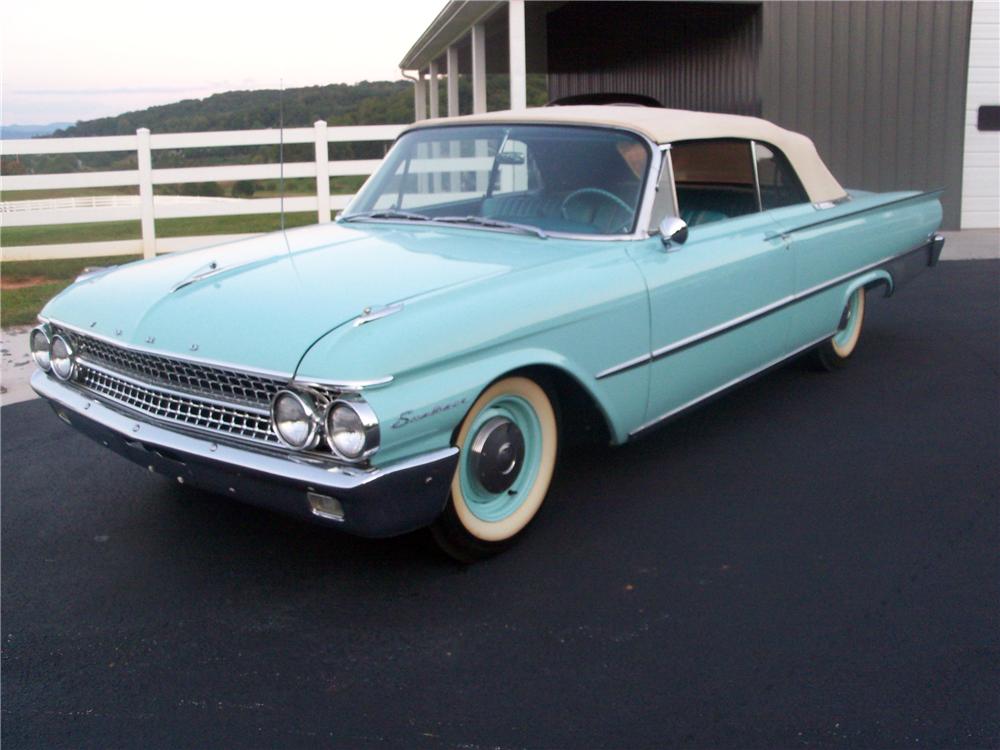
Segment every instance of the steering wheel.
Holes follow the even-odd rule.
[[[631,217],[634,209],[617,196],[610,192],[599,188],[589,187],[585,187],[570,192],[563,200],[560,206],[560,213],[562,217],[567,220],[572,220],[568,213],[568,205],[582,195],[594,195],[619,207],[627,213]]]

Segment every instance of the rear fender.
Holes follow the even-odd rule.
[[[869,292],[877,289],[881,289],[883,297],[888,297],[892,295],[894,291],[894,284],[892,276],[884,269],[879,268],[871,271],[853,280],[845,289],[842,302],[845,307],[847,302],[857,289],[864,288]]]

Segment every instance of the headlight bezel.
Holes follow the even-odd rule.
[[[272,430],[284,446],[297,451],[306,451],[311,450],[317,446],[321,439],[321,430],[323,423],[323,411],[317,407],[315,398],[311,394],[287,388],[280,390],[272,397],[270,411],[270,419]],[[309,429],[305,440],[298,445],[287,439],[278,425],[279,421],[277,417],[278,400],[288,396],[298,403],[309,425]]]
[[[361,398],[355,398],[341,397],[334,400],[328,405],[324,417],[325,439],[330,450],[338,459],[350,463],[360,463],[366,461],[380,448],[380,428],[377,416],[369,404]],[[346,408],[353,412],[359,421],[362,435],[362,446],[359,452],[352,454],[343,450],[337,445],[334,421],[337,409]]]
[[[51,337],[49,351],[49,358],[50,370],[55,377],[65,382],[72,380],[76,373],[77,365],[74,348],[68,337],[61,333],[57,333]],[[56,347],[60,344],[65,348],[65,356],[59,358],[59,361],[64,361],[68,363],[67,369],[61,370],[56,358],[55,353]]]
[[[32,359],[39,368],[46,373],[51,372],[51,355],[52,337],[47,326],[39,325],[32,329],[29,335],[29,349]],[[45,344],[43,348],[35,349],[35,342],[36,334],[44,337]]]

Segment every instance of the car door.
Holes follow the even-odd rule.
[[[748,376],[783,357],[788,347],[789,317],[785,306],[794,289],[794,259],[769,215],[760,209],[749,140],[691,141],[672,145],[669,169],[661,180],[661,189],[673,173],[678,214],[688,223],[688,241],[665,248],[658,236],[635,246],[631,252],[647,282],[651,310],[650,387],[644,428]]]

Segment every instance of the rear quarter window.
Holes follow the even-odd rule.
[[[797,176],[786,158],[777,148],[759,143],[754,143],[760,189],[762,209],[767,210],[808,202],[808,197]]]

